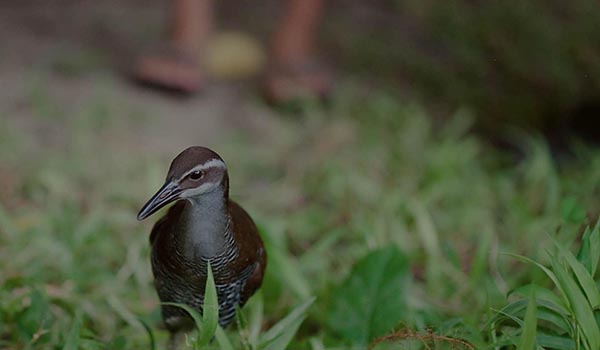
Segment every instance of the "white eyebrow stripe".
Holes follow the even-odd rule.
[[[226,167],[225,163],[222,161],[218,159],[211,159],[211,160],[195,167],[190,170],[180,177],[177,181],[180,181],[192,173],[199,170],[203,170],[208,168],[217,167],[225,169]]]

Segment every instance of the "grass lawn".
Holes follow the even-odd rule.
[[[348,83],[334,98],[328,109],[307,105],[298,116],[282,116],[279,132],[266,138],[252,138],[239,131],[211,145],[229,163],[232,196],[246,207],[262,230],[270,261],[263,287],[244,309],[243,323],[225,330],[210,346],[225,348],[221,340],[226,336],[236,349],[275,349],[289,342],[288,349],[365,349],[372,343],[376,349],[474,348],[487,349],[536,348],[581,349],[594,349],[600,342],[597,283],[594,279],[600,251],[598,230],[583,233],[585,225],[594,226],[600,209],[600,152],[574,142],[572,155],[553,157],[541,136],[514,136],[518,153],[508,153],[495,149],[469,130],[475,117],[461,110],[435,126],[423,108],[380,89],[366,93]],[[0,120],[0,349],[136,349],[163,348],[168,333],[160,327],[159,305],[150,273],[148,234],[153,221],[138,223],[134,217],[141,204],[161,184],[171,155],[140,154],[139,150],[110,147],[114,131],[120,129],[119,104],[109,97],[82,107],[82,116],[64,131],[61,147],[42,149],[29,146],[30,139]],[[299,306],[280,332],[269,329]],[[46,118],[48,108],[40,108],[37,118]],[[549,268],[550,275],[526,258]],[[300,305],[314,297],[314,303]]]

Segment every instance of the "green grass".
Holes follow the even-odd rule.
[[[327,110],[309,107],[297,118],[283,119],[279,133],[257,141],[238,134],[213,146],[229,164],[233,197],[243,204],[261,227],[270,260],[262,290],[244,310],[239,327],[216,333],[217,344],[224,344],[223,339],[247,349],[268,349],[265,339],[277,339],[277,321],[299,328],[288,349],[364,349],[377,338],[394,332],[416,350],[430,341],[440,348],[459,347],[451,339],[463,339],[479,349],[533,348],[536,331],[546,333],[547,312],[528,300],[561,297],[575,307],[555,321],[576,332],[559,334],[581,344],[583,350],[597,343],[596,311],[575,302],[582,298],[597,298],[597,238],[582,238],[582,224],[594,224],[600,209],[600,153],[578,144],[571,159],[554,160],[543,139],[531,135],[516,138],[524,158],[518,160],[489,146],[469,131],[474,118],[460,111],[437,126],[420,107],[381,90],[365,96],[351,86],[341,90]],[[0,122],[0,140],[0,344],[1,349],[135,349],[165,346],[167,332],[160,328],[159,303],[152,286],[148,242],[150,224],[135,221],[136,210],[161,182],[169,160],[168,155],[153,157],[127,149],[111,149],[110,132],[121,128],[122,111],[109,94],[83,108],[79,122],[64,130],[64,147],[49,149],[28,147],[29,135],[14,136],[17,131]],[[536,264],[521,263],[511,254],[522,256],[549,268],[556,275],[556,287]],[[52,101],[43,97],[39,119],[51,117],[40,114],[57,110]],[[311,307],[301,303],[316,297]],[[503,309],[516,302],[519,309]]]

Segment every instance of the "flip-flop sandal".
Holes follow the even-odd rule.
[[[203,81],[200,66],[199,55],[168,45],[155,52],[141,57],[137,62],[133,70],[133,77],[137,82],[147,86],[173,92],[188,94],[192,94],[201,90]]]
[[[322,62],[315,60],[309,60],[290,64],[276,64],[267,69],[263,84],[263,94],[267,102],[274,104],[284,104],[303,100],[316,98],[322,101],[326,100],[330,96],[333,89],[334,81],[334,77],[333,70]]]

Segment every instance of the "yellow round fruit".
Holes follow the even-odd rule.
[[[222,32],[216,34],[208,44],[203,57],[203,65],[208,73],[216,78],[225,79],[237,79],[249,77],[257,74],[264,67],[266,56],[265,52],[259,41],[255,38],[245,33],[239,32]]]

